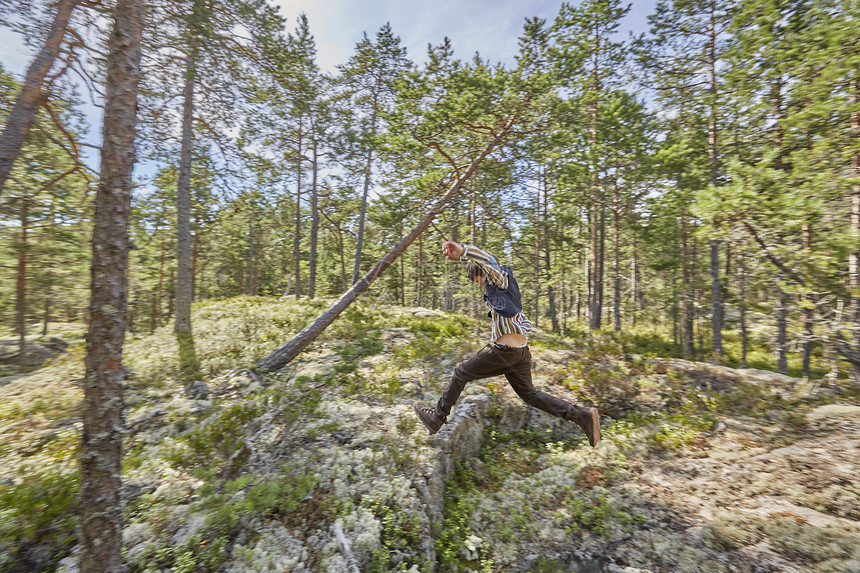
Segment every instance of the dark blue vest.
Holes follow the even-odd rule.
[[[500,270],[508,276],[508,288],[503,290],[487,279],[485,283],[486,290],[485,299],[491,307],[494,310],[500,315],[510,319],[522,311],[521,293],[517,282],[513,274],[511,267],[507,265],[503,265]]]

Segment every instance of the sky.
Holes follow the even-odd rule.
[[[561,4],[560,0],[317,0],[275,0],[281,8],[281,14],[288,19],[287,28],[291,31],[295,28],[297,15],[303,12],[307,15],[311,31],[316,39],[319,66],[326,71],[334,71],[336,65],[347,62],[364,31],[372,38],[387,21],[406,48],[410,59],[420,62],[424,60],[428,44],[438,45],[447,35],[452,41],[456,57],[469,60],[477,50],[487,60],[513,65],[524,20],[529,17],[538,16],[552,22]],[[647,16],[654,11],[656,0],[636,0],[631,3],[631,10],[622,24],[620,32],[626,38],[630,30],[638,33],[647,31]]]
[[[316,41],[319,67],[326,72],[334,72],[338,64],[346,63],[365,32],[370,38],[387,22],[406,48],[409,58],[419,63],[425,60],[428,44],[438,45],[447,35],[452,41],[455,57],[469,60],[477,50],[484,59],[512,66],[525,19],[536,15],[551,23],[559,10],[562,0],[275,0],[287,22],[287,30],[294,31],[298,15],[303,12],[307,15],[311,31]],[[5,28],[0,28],[0,63],[20,80],[34,55],[24,44],[21,38]],[[618,34],[625,40],[631,31],[637,34],[647,32],[647,16],[654,11],[656,0],[633,0],[630,11],[621,24]],[[100,135],[100,111],[87,103],[83,110],[91,125],[85,141],[97,146]],[[98,160],[93,156],[90,163]]]

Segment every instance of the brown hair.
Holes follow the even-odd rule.
[[[476,263],[472,261],[468,261],[467,266],[467,272],[468,278],[472,281],[479,277],[485,277],[486,274],[483,268]]]

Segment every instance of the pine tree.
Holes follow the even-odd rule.
[[[81,545],[79,566],[82,573],[117,573],[122,570],[122,509],[120,498],[122,447],[123,383],[125,375],[122,359],[127,303],[126,268],[128,264],[128,232],[129,210],[135,152],[138,83],[140,77],[141,39],[144,20],[144,2],[140,0],[118,0],[113,14],[114,26],[109,41],[100,175],[94,219],[90,322],[87,337],[86,374],[82,412],[83,427],[81,453],[80,519]]]

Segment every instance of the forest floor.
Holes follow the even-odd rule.
[[[435,401],[458,362],[482,346],[476,320],[426,309],[352,305],[301,358],[280,372],[261,379],[244,369],[314,318],[329,302],[241,298],[195,305],[195,349],[206,391],[189,398],[178,374],[178,349],[169,327],[129,337],[124,358],[130,371],[126,393],[128,435],[124,463],[125,557],[130,571],[348,572],[348,556],[334,535],[340,527],[361,572],[403,571],[852,572],[860,571],[860,402],[841,381],[823,385],[772,373],[630,353],[623,341],[604,334],[564,340],[536,332],[531,339],[535,386],[575,402],[597,404],[603,416],[603,441],[590,449],[576,426],[547,416],[520,403],[502,377],[469,384],[450,421],[437,436],[429,437],[410,411],[413,400]],[[29,374],[0,378],[0,568],[4,571],[75,571],[76,467],[84,347],[81,338],[66,333],[67,351]]]

